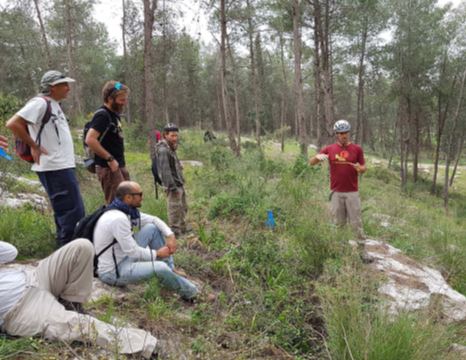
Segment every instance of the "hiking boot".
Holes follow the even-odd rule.
[[[196,296],[195,296],[191,298],[189,298],[181,297],[181,300],[188,305],[193,305],[198,304],[199,301],[198,300]]]
[[[79,313],[82,314],[88,315],[88,312],[85,311],[82,305],[82,303],[77,302],[73,302],[60,298],[58,298],[58,301],[64,306],[66,310],[70,311],[74,311]]]

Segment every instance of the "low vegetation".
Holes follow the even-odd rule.
[[[86,307],[105,322],[117,318],[147,329],[161,340],[166,358],[233,359],[366,359],[370,360],[407,359],[453,359],[447,349],[452,343],[464,341],[464,328],[444,325],[434,312],[403,314],[393,321],[384,314],[376,288],[383,279],[366,271],[358,253],[347,244],[352,234],[346,229],[339,229],[331,225],[327,209],[329,190],[326,166],[308,167],[306,159],[299,157],[297,145],[289,141],[283,155],[277,146],[266,145],[264,154],[252,145],[237,159],[222,142],[203,144],[200,131],[182,131],[180,158],[202,161],[203,167],[185,165],[190,209],[189,217],[197,236],[181,238],[176,261],[194,280],[203,284],[203,294],[198,304],[188,305],[160,287],[156,280],[136,286],[121,300],[106,297]],[[466,231],[461,220],[465,214],[464,194],[452,192],[449,217],[444,214],[441,199],[429,195],[429,186],[413,185],[400,194],[397,173],[382,166],[369,165],[369,170],[360,181],[365,231],[371,237],[389,242],[409,255],[441,270],[455,289],[466,295],[465,241]],[[42,213],[29,208],[15,209],[0,208],[0,239],[16,244],[23,258],[40,258],[52,251],[54,227],[50,212]],[[155,198],[148,153],[139,139],[140,146],[129,146],[128,163],[132,178],[142,184],[144,191],[143,211],[156,214],[166,220],[165,199],[159,188],[159,199]],[[51,344],[38,339],[20,339],[0,338],[0,357],[5,359],[58,358],[72,357],[72,350],[63,344]],[[80,168],[79,174],[87,211],[95,209],[103,199],[97,181]],[[85,359],[97,350],[76,344],[71,347]],[[266,226],[268,209],[273,212],[276,223],[274,230]],[[460,175],[456,182],[466,184],[465,175]],[[137,133],[128,131],[130,144]],[[207,294],[216,294],[215,301],[209,301]]]

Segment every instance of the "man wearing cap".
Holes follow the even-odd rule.
[[[169,123],[164,128],[162,132],[162,140],[156,146],[156,151],[157,167],[158,173],[167,194],[167,198],[168,220],[170,228],[174,231],[176,236],[178,236],[191,230],[189,226],[186,222],[187,207],[186,196],[184,188],[184,179],[181,164],[177,156],[176,152],[178,145],[178,128],[175,124]]]
[[[121,124],[120,115],[123,111],[128,101],[129,89],[125,84],[112,80],[106,83],[102,90],[102,95],[104,104],[95,112],[88,132],[85,141],[88,146],[95,154],[96,173],[101,184],[103,190],[106,203],[109,204],[115,197],[116,189],[121,182],[130,179],[129,173],[125,167],[124,142]]]
[[[316,155],[309,160],[310,165],[314,165],[326,160],[329,160],[330,172],[331,202],[330,205],[332,215],[336,224],[343,225],[348,222],[360,239],[364,239],[361,217],[361,210],[360,199],[358,189],[358,176],[366,171],[365,161],[363,151],[359,145],[355,144],[350,141],[349,133],[351,129],[350,123],[345,120],[338,120],[334,125],[334,131],[336,135],[336,143],[326,146]]]
[[[31,153],[34,161],[32,168],[37,174],[48,195],[53,209],[57,232],[56,235],[57,245],[62,246],[71,241],[75,225],[84,215],[84,207],[80,192],[79,185],[75,173],[75,162],[73,141],[68,122],[60,106],[60,101],[66,98],[70,90],[69,83],[76,81],[57,71],[52,70],[45,73],[41,80],[39,94],[33,98],[9,120],[6,125],[18,138],[31,147]],[[38,140],[38,135],[44,115],[47,109],[47,101],[50,101],[51,111],[51,119],[45,124]]]

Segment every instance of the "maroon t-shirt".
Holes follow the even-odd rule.
[[[327,153],[330,166],[330,187],[332,191],[341,192],[351,192],[358,191],[358,173],[350,163],[359,163],[361,166],[365,164],[364,154],[362,148],[358,145],[352,143],[346,146],[342,146],[336,143],[326,146],[319,152],[326,155]]]

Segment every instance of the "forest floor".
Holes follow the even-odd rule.
[[[156,280],[131,286],[86,304],[86,309],[102,320],[135,325],[149,331],[160,340],[162,359],[404,359],[455,359],[449,350],[453,342],[465,345],[466,331],[464,324],[445,324],[432,312],[401,314],[396,320],[390,319],[380,309],[380,297],[376,291],[381,279],[368,272],[358,253],[347,244],[352,235],[349,230],[336,228],[330,223],[327,207],[329,190],[326,165],[311,168],[298,154],[298,145],[288,140],[283,154],[277,141],[265,141],[262,153],[258,151],[252,139],[244,141],[242,158],[234,158],[222,137],[215,143],[203,144],[201,131],[183,131],[179,154],[181,159],[199,161],[204,165],[185,163],[189,207],[189,219],[195,230],[193,235],[180,238],[175,262],[203,289],[198,303],[188,305],[172,293],[161,288]],[[410,183],[405,192],[400,192],[398,174],[379,159],[369,157],[369,170],[361,180],[364,229],[368,236],[388,242],[413,258],[440,270],[457,291],[466,294],[466,231],[464,227],[466,212],[466,172],[461,169],[452,191],[448,216],[444,211],[442,199],[429,194],[430,180],[425,174],[417,184]],[[1,208],[0,239],[16,245],[23,260],[38,259],[52,252],[54,227],[50,211],[39,212],[30,207],[18,209]],[[116,352],[100,350],[86,345],[49,343],[40,338],[13,339],[0,337],[0,359],[87,359],[126,358]],[[156,200],[146,144],[129,136],[127,140],[127,162],[132,178],[143,186],[144,194],[143,211],[167,219],[164,195]],[[78,173],[87,211],[95,210],[103,200],[99,184],[92,175],[79,167]],[[34,178],[24,165],[16,164],[0,170]],[[267,210],[273,211],[277,225],[273,231],[266,227]],[[8,186],[13,191],[41,191],[9,181]],[[389,219],[389,227],[380,218]]]

